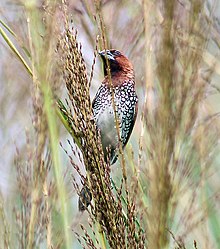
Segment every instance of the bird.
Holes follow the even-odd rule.
[[[92,103],[93,114],[97,130],[100,132],[101,140],[104,155],[106,162],[109,158],[110,165],[114,164],[117,160],[119,151],[119,140],[123,150],[126,145],[131,135],[137,117],[138,109],[138,97],[135,88],[135,76],[133,66],[129,59],[124,54],[117,50],[112,49],[110,50],[105,50],[98,52],[101,58],[103,63],[104,78],[96,94]],[[79,201],[79,210],[82,211],[91,203],[92,196],[88,188],[83,188],[81,191]],[[115,117],[118,119],[119,137],[118,136]],[[112,98],[114,96],[115,109],[113,106],[113,102]],[[108,68],[109,67],[110,71],[108,74]]]

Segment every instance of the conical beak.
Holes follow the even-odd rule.
[[[115,61],[115,59],[111,52],[108,50],[103,50],[99,52],[99,56],[100,55],[102,59],[106,59],[107,57],[108,60]]]

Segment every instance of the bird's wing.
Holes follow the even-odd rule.
[[[120,135],[122,143],[122,146],[125,147],[129,139],[131,134],[137,117],[138,109],[138,99],[136,95],[132,98],[134,98],[135,103],[131,108],[128,104],[127,109],[125,116],[124,114],[121,121],[121,133]]]

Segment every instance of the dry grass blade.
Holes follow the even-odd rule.
[[[204,6],[201,1],[193,1],[189,4],[180,5],[175,3],[175,1],[165,1],[162,9],[158,2],[154,4],[155,12],[160,14],[161,19],[156,20],[158,32],[158,42],[154,48],[157,65],[155,72],[155,76],[158,80],[154,87],[158,90],[157,94],[158,102],[154,111],[148,104],[148,113],[150,114],[145,116],[149,142],[148,147],[150,160],[148,166],[149,170],[150,184],[149,195],[150,199],[149,218],[149,248],[163,248],[169,246],[169,237],[166,230],[176,210],[176,206],[178,200],[174,201],[175,205],[172,204],[186,180],[187,188],[191,180],[195,181],[193,174],[197,167],[194,160],[205,160],[204,154],[202,159],[195,138],[196,131],[194,126],[199,119],[200,104],[202,103],[206,88],[206,84],[202,78],[201,74],[202,62],[202,54],[207,45],[208,35],[204,37],[203,34],[208,32],[209,28],[209,24],[204,22]],[[188,16],[187,23],[180,18],[182,14],[181,10],[187,12]],[[202,153],[209,153],[213,150],[213,146],[205,148]],[[194,196],[192,206],[199,200]],[[193,191],[196,191],[196,184],[194,184]],[[207,74],[209,80],[212,74]],[[185,37],[184,44],[181,37]]]

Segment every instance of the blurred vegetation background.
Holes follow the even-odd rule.
[[[219,120],[220,104],[220,4],[218,0],[166,0],[114,0],[24,1],[2,0],[0,6],[0,152],[0,248],[179,248],[220,248],[220,195],[219,146],[220,124]],[[82,213],[78,212],[78,192],[82,186],[80,179],[87,174],[88,178],[90,173],[85,161],[85,146],[79,144],[71,131],[77,124],[66,122],[64,112],[59,110],[56,105],[58,97],[67,108],[68,115],[74,119],[74,104],[78,109],[74,94],[81,94],[81,101],[87,102],[89,94],[92,100],[103,78],[102,66],[96,51],[107,48],[113,48],[121,51],[133,62],[136,78],[136,87],[139,99],[139,113],[131,138],[121,158],[125,158],[126,177],[123,173],[123,159],[111,166],[111,180],[100,157],[98,144],[95,154],[102,173],[107,177],[105,189],[101,190],[102,198],[110,202],[109,213],[99,209],[102,203],[95,193],[99,186],[92,185],[94,190],[93,197],[95,205],[89,210]],[[73,69],[67,77],[74,82],[73,89],[69,91],[65,76],[68,71],[66,60]],[[85,116],[84,120],[88,127],[94,127],[90,123],[90,118]],[[90,134],[91,145],[95,142],[94,134]],[[76,89],[79,85],[82,93]],[[91,177],[91,184],[96,181]],[[69,31],[69,39],[65,38]]]

